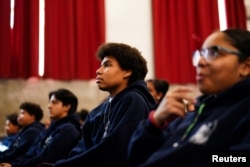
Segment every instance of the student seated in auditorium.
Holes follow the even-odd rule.
[[[19,110],[19,112],[17,120],[19,125],[23,127],[22,128],[7,150],[3,152],[0,152],[0,162],[9,162],[14,160],[25,154],[29,149],[31,145],[35,142],[36,138],[40,135],[40,133],[44,131],[44,125],[39,121],[42,119],[43,115],[43,111],[39,105],[35,103],[29,102],[24,102],[20,105]]]
[[[15,112],[7,115],[6,114],[5,124],[4,128],[6,136],[0,141],[0,149],[1,147],[0,151],[2,152],[8,149],[13,141],[16,137],[21,128],[21,127],[18,123],[17,119],[18,117],[18,113]]]
[[[193,63],[197,72],[196,76],[198,87],[203,94],[196,99],[190,95],[191,89],[183,86],[168,92],[156,110],[151,112],[148,119],[141,122],[131,139],[128,153],[130,162],[130,166],[150,167],[181,166],[193,166],[197,167],[204,166],[229,166],[233,165],[240,166],[246,166],[243,161],[250,156],[250,69],[250,32],[243,29],[227,29],[222,31],[217,31],[208,36],[204,42],[201,50],[197,50],[193,55]],[[213,159],[214,154],[220,157],[244,157],[239,159],[235,158],[237,162],[223,164],[216,161],[216,157]],[[187,113],[188,109],[192,111]],[[249,167],[249,158],[247,160]],[[184,104],[183,100],[187,101]]]
[[[156,108],[161,101],[167,92],[169,88],[169,84],[166,80],[160,79],[148,79],[147,81],[146,79],[147,87],[150,93],[153,97],[156,102],[157,106],[156,104]]]
[[[52,121],[51,124],[47,130],[43,132],[37,140],[28,151],[25,155],[13,161],[9,161],[9,163],[2,163],[1,165],[5,167],[26,167],[43,166],[48,165],[55,162],[60,159],[66,158],[69,154],[71,150],[75,147],[81,138],[82,135],[79,122],[75,114],[78,104],[78,100],[76,96],[70,91],[66,89],[58,89],[49,93],[49,105],[48,103],[49,116]]]
[[[83,108],[84,109],[79,110],[81,111],[76,112],[76,114],[78,118],[81,125],[81,126],[85,124],[84,123],[86,119],[89,114],[89,111],[88,110]]]
[[[90,112],[83,126],[83,139],[79,146],[79,150],[75,149],[71,153],[70,157],[56,162],[52,167],[83,167],[81,166],[90,167],[104,166],[113,167],[127,167],[128,163],[127,158],[127,150],[130,137],[140,121],[147,118],[149,111],[155,106],[155,102],[147,88],[144,79],[147,73],[147,68],[146,61],[137,49],[126,44],[120,43],[105,43],[98,48],[97,55],[101,62],[100,66],[96,71],[96,82],[100,90],[109,92],[109,96],[106,100]]]

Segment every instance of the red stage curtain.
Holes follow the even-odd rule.
[[[247,20],[246,15],[246,10],[244,2],[244,0],[225,0],[226,11],[227,21],[227,26],[229,27],[233,27],[246,29],[247,28],[246,21]]]
[[[90,79],[96,77],[95,72],[99,64],[95,56],[96,51],[99,45],[105,41],[104,8],[104,0],[45,0],[45,71],[44,78],[50,78],[66,80],[77,79]]]
[[[11,52],[10,45],[11,47],[10,40],[10,0],[0,0],[0,40],[0,78],[7,78],[10,76],[11,66],[11,61],[10,50]]]
[[[183,84],[188,83],[195,83],[195,69],[192,65],[191,60],[192,54],[195,49],[200,48],[203,41],[209,34],[215,30],[219,29],[219,22],[218,13],[217,0],[152,0],[153,26],[154,41],[155,75],[158,78],[166,79],[171,83]]]
[[[17,78],[27,78],[33,76],[38,76],[38,46],[39,16],[39,0],[15,0],[14,19],[14,25],[12,37],[11,58],[12,59],[11,66],[11,73],[10,77]]]

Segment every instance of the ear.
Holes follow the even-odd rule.
[[[132,75],[132,71],[130,70],[126,70],[124,76],[126,78]]]
[[[34,121],[35,119],[36,121],[36,119],[35,115],[31,114],[30,115]]]
[[[65,105],[65,110],[66,108],[67,112],[70,110],[71,105],[69,104],[67,105]]]
[[[243,66],[240,72],[240,75],[243,77],[250,76],[250,57],[248,57],[242,64]]]

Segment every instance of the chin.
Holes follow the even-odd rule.
[[[217,94],[221,91],[219,91],[215,89],[209,89],[209,87],[200,87],[199,85],[199,88],[200,92],[207,95]]]
[[[200,84],[198,84],[199,91],[203,94],[208,94],[206,95],[213,94],[212,92],[213,91],[208,88],[210,87]]]
[[[103,91],[107,91],[108,90],[104,87],[99,87],[99,89]]]

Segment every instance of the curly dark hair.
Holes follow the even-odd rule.
[[[40,121],[43,117],[43,111],[40,106],[41,105],[35,104],[37,103],[28,102],[24,102],[20,105],[19,109],[22,109],[26,111],[30,114],[35,116],[36,121]]]
[[[129,84],[130,84],[138,80],[144,80],[145,77],[148,71],[147,64],[146,60],[144,58],[141,54],[139,50],[136,48],[123,43],[115,43],[109,42],[111,43],[105,43],[99,46],[96,55],[99,60],[103,60],[106,56],[111,56],[115,58],[118,62],[120,66],[123,70],[131,70],[132,74],[129,79]]]

